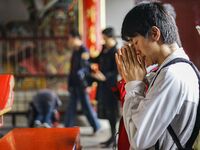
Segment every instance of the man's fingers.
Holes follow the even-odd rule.
[[[142,65],[142,59],[140,55],[137,55],[137,59],[140,65]]]
[[[134,45],[133,44],[129,44],[130,50],[131,55],[134,60],[134,64],[137,65],[135,64],[139,64],[139,60],[138,60],[137,56]]]
[[[133,48],[131,46],[130,42],[127,46],[127,51],[130,62],[131,65],[134,65],[135,63],[135,56],[134,58],[132,54]]]
[[[126,51],[128,59],[129,66],[130,65],[134,65],[135,61],[133,57],[132,56],[131,52],[132,50],[130,46],[130,45],[129,43],[126,47]]]
[[[115,58],[117,66],[119,73],[123,79],[127,79],[125,77],[125,71],[126,73],[125,68],[124,63],[123,63],[121,50],[119,50],[118,53],[115,53]]]
[[[127,51],[127,47],[125,45],[121,50],[122,55],[120,55],[122,59],[123,63],[125,66],[126,67],[128,67],[130,63]]]
[[[127,70],[128,69],[129,70],[131,66],[134,66],[134,60],[131,55],[131,52],[129,51],[131,51],[129,46],[127,45],[125,45],[122,49],[122,59],[124,64]]]

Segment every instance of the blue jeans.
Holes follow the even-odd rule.
[[[80,100],[82,108],[82,109],[88,120],[91,126],[93,127],[94,131],[94,132],[100,128],[100,124],[97,117],[96,113],[92,107],[90,103],[89,97],[87,93],[84,88],[80,87],[74,87],[70,92],[70,101],[68,105],[68,108],[66,112],[65,125],[67,127],[71,127],[75,125],[75,121],[77,112],[77,106],[78,100]]]
[[[39,104],[37,105],[36,109],[37,113],[36,111],[36,116],[35,120],[38,120],[43,123],[48,123],[51,127],[52,123],[52,118],[55,107],[55,103],[50,101],[41,100]]]

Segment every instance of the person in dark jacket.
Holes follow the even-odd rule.
[[[118,72],[115,60],[115,54],[117,51],[117,43],[115,37],[114,29],[112,27],[108,27],[102,31],[103,41],[104,39],[104,44],[101,52],[98,57],[95,58],[91,60],[93,62],[98,64],[99,65],[99,69],[93,76],[98,82],[97,94],[98,108],[98,114],[99,118],[106,119],[108,119],[111,129],[111,137],[106,141],[102,143],[101,144],[105,147],[107,147],[112,146],[116,132],[116,126],[117,120],[119,116],[119,109],[118,100],[114,93],[113,94],[112,88],[116,87]]]
[[[95,111],[94,110],[91,105],[90,102],[89,96],[86,90],[88,85],[86,78],[89,73],[90,70],[89,57],[88,49],[83,45],[80,34],[76,30],[72,30],[69,34],[68,41],[68,47],[73,50],[73,52],[71,60],[71,68],[68,80],[68,86],[70,94],[70,99],[68,107],[66,113],[65,127],[70,127],[75,125],[75,120],[77,112],[76,113],[77,108],[77,104],[79,100],[80,100],[83,112],[84,112],[90,124],[93,128],[93,132],[95,133],[99,128],[100,130],[100,124]]]

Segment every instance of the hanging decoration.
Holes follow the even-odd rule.
[[[83,38],[87,47],[89,48],[91,56],[95,56],[99,51],[101,48],[101,36],[100,19],[100,2],[97,0],[86,0],[88,1],[83,0]]]

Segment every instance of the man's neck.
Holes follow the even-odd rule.
[[[175,51],[179,49],[179,45],[178,47],[177,43],[172,43],[174,44],[166,45],[168,44],[163,44],[161,47],[161,48],[158,60],[158,64],[161,65],[167,57],[173,53]]]

